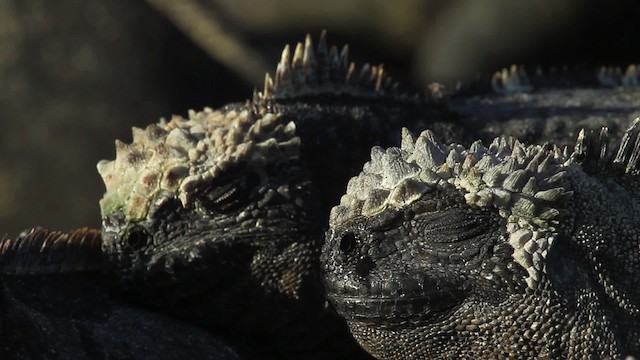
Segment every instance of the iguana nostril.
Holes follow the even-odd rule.
[[[360,277],[367,278],[372,270],[375,268],[375,264],[372,259],[368,256],[363,257],[363,258],[358,260],[356,264],[355,269],[356,274],[360,276]]]
[[[340,247],[341,252],[347,255],[353,252],[354,252],[357,247],[357,240],[355,234],[351,233],[352,232],[348,232],[344,234],[343,234],[340,241]]]

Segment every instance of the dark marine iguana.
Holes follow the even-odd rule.
[[[100,232],[92,229],[83,228],[68,232],[62,232],[37,229],[21,233],[16,239],[3,239],[1,248],[3,272],[23,273],[23,276],[4,276],[0,278],[0,358],[4,360],[47,359],[111,359],[116,360],[145,359],[151,360],[162,359],[261,360],[267,357],[258,357],[249,349],[242,348],[243,344],[224,341],[197,327],[182,323],[166,316],[125,303],[110,295],[107,279],[90,272],[101,267]]]
[[[338,312],[346,318],[357,341],[378,359],[503,358],[620,358],[640,355],[640,119],[636,119],[613,151],[609,147],[609,137],[606,127],[600,132],[580,132],[573,153],[550,145],[525,145],[509,137],[496,138],[487,148],[477,141],[467,148],[458,144],[444,145],[428,130],[415,139],[405,130],[400,148],[374,148],[360,175],[351,179],[339,205],[333,209],[322,258],[327,293]]]
[[[448,141],[471,139],[477,123],[456,108],[450,99],[419,100],[399,94],[381,67],[364,66],[359,72],[348,63],[347,51],[328,50],[323,35],[314,54],[310,39],[297,46],[292,58],[286,47],[274,78],[266,77],[264,91],[256,94],[251,102],[190,114],[189,119],[179,117],[142,129],[134,129],[133,144],[116,143],[116,160],[98,165],[108,190],[100,204],[103,214],[103,250],[109,270],[138,301],[191,322],[195,322],[230,338],[246,337],[248,333],[264,338],[264,348],[273,346],[286,356],[295,357],[340,358],[340,347],[346,347],[344,355],[354,351],[339,323],[327,310],[318,279],[320,242],[329,208],[338,201],[348,178],[356,173],[372,145],[390,146],[400,139],[399,130],[403,125],[417,131],[430,126]],[[324,352],[311,350],[323,346]],[[336,334],[333,340],[326,333]]]

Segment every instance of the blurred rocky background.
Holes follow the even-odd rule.
[[[640,3],[577,0],[511,1],[487,0],[327,0],[323,1],[303,0],[0,0],[0,234],[14,235],[22,229],[37,225],[63,230],[84,225],[99,226],[98,201],[105,189],[94,167],[98,160],[114,158],[114,138],[131,141],[130,126],[143,127],[161,118],[208,106],[215,107],[249,98],[255,85],[260,87],[265,71],[273,71],[284,43],[300,42],[307,31],[316,36],[326,27],[331,44],[349,43],[353,59],[359,63],[366,61],[385,64],[385,69],[409,91],[419,91],[432,81],[451,84],[516,63],[527,65],[624,65],[640,61],[637,18]]]

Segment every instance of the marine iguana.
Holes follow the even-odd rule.
[[[339,205],[333,208],[322,258],[324,279],[331,302],[345,319],[358,342],[378,359],[503,358],[620,358],[640,355],[640,119],[636,119],[613,151],[609,149],[608,130],[580,132],[573,153],[547,144],[526,146],[510,137],[498,137],[487,147],[476,141],[468,148],[458,144],[443,145],[429,129],[416,138],[404,130],[401,147],[374,148],[360,175],[351,179]]]

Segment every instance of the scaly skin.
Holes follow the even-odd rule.
[[[640,120],[636,120],[611,156],[607,151],[608,135],[605,128],[600,134],[581,132],[573,154],[545,146],[527,146],[508,138],[498,138],[487,148],[476,142],[468,149],[456,144],[446,146],[437,141],[431,131],[423,132],[416,142],[408,132],[404,134],[401,148],[375,149],[360,175],[351,180],[339,206],[333,209],[322,258],[325,282],[330,300],[347,321],[357,341],[378,359],[503,358],[623,358],[628,355],[640,356],[640,170]]]
[[[274,79],[267,77],[264,92],[255,94],[253,102],[190,114],[189,120],[178,117],[143,130],[135,129],[132,144],[117,143],[116,161],[102,161],[98,167],[108,189],[101,202],[103,217],[103,248],[108,264],[125,291],[143,303],[226,336],[254,336],[248,340],[273,348],[284,358],[331,359],[368,357],[352,340],[342,320],[329,309],[320,280],[319,256],[330,205],[337,201],[347,179],[355,173],[373,145],[395,143],[399,138],[402,125],[414,129],[433,126],[452,139],[458,132],[453,122],[442,118],[443,107],[435,101],[418,100],[398,94],[380,67],[365,66],[359,75],[348,64],[346,51],[327,50],[323,35],[315,55],[309,38],[304,46],[300,44],[292,57],[286,47]]]
[[[309,38],[292,53],[286,47],[273,79],[267,75],[263,92],[255,94],[253,101],[190,114],[188,120],[180,117],[135,131],[132,144],[116,143],[116,161],[98,164],[108,190],[101,202],[103,217],[103,251],[109,272],[135,300],[233,339],[245,338],[256,347],[273,350],[280,356],[288,358],[348,358],[363,356],[353,344],[340,320],[328,309],[319,278],[319,251],[330,207],[338,201],[348,179],[357,173],[373,145],[388,146],[397,143],[402,125],[416,131],[429,126],[447,141],[464,141],[505,132],[535,143],[550,136],[549,126],[558,123],[553,110],[532,119],[520,119],[528,107],[556,98],[557,90],[541,91],[516,76],[493,82],[498,94],[468,97],[461,93],[442,97],[436,88],[426,101],[402,95],[385,75],[382,66],[363,66],[359,72],[348,62],[346,50],[327,49],[323,35],[315,52]],[[66,268],[69,258],[56,265],[23,257],[21,272],[42,274]],[[572,106],[578,100],[594,95],[569,90],[566,98],[561,98],[552,107]],[[597,110],[580,105],[581,110],[564,120],[572,129],[581,116]],[[635,101],[620,101],[620,111],[626,113],[637,108]],[[486,99],[491,104],[479,118],[474,116]],[[506,116],[500,111],[505,102],[515,106]],[[490,115],[506,122],[506,126],[485,121]],[[567,138],[558,135],[552,139],[563,146]],[[13,260],[3,271],[16,271]],[[83,264],[72,261],[72,267],[83,268]],[[527,130],[519,135],[523,124]]]

